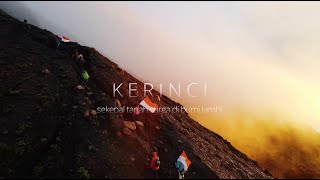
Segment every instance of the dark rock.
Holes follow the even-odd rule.
[[[132,135],[132,131],[128,128],[123,128],[123,131],[122,129],[123,134],[128,135],[126,136],[131,136]]]
[[[119,137],[122,137],[122,133],[119,131],[115,134]]]
[[[49,74],[51,72],[47,69],[45,69],[41,72],[44,74]]]
[[[135,121],[136,125],[140,126],[144,126],[144,124],[140,121]]]
[[[86,117],[86,118],[90,117],[90,111],[88,110],[87,109],[84,113],[84,117]]]
[[[91,116],[96,116],[97,114],[98,113],[94,110],[91,110],[90,113]]]
[[[162,142],[164,141],[159,140],[156,142],[161,145],[165,144]]]
[[[19,91],[10,91],[10,94],[19,94],[21,92]]]
[[[76,89],[80,90],[84,90],[85,88],[85,87],[81,85],[77,85],[76,88]]]
[[[134,131],[135,129],[136,131],[136,124],[133,122],[127,121],[123,121],[123,123],[124,127]]]
[[[94,146],[90,145],[88,148],[89,152],[90,151],[94,149]]]
[[[78,100],[80,101],[78,103],[83,106],[87,105],[85,104],[87,103],[82,100]]]

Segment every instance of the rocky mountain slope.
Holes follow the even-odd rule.
[[[63,178],[145,178],[152,177],[148,166],[151,152],[156,151],[160,154],[161,166],[159,173],[160,178],[178,178],[174,163],[184,149],[192,163],[185,178],[273,178],[269,172],[261,168],[258,164],[236,149],[232,145],[217,134],[205,128],[190,118],[186,112],[176,113],[142,113],[138,116],[134,116],[130,113],[115,114],[111,113],[98,113],[91,111],[104,106],[113,106],[115,100],[112,89],[114,83],[124,83],[122,90],[127,95],[128,88],[127,82],[137,82],[139,98],[117,97],[121,102],[123,106],[136,106],[143,98],[143,83],[120,68],[93,48],[82,46],[74,42],[64,43],[57,49],[52,43],[53,33],[19,21],[0,11],[0,124],[0,153],[1,160],[0,177],[7,178]],[[164,96],[158,104],[162,107],[182,106]],[[76,50],[81,53],[86,60],[83,64],[72,58],[72,53]],[[84,84],[81,75],[83,69],[87,70],[90,76],[88,83]],[[157,102],[155,96],[150,99]],[[85,88],[79,90],[78,85]],[[160,94],[153,90],[154,95]]]

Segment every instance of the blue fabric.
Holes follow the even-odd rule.
[[[175,165],[178,170],[179,173],[180,171],[180,173],[184,171],[184,167],[183,163],[182,163],[179,161],[178,160],[175,164]]]

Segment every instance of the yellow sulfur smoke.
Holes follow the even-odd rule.
[[[280,120],[271,116],[266,118],[247,116],[243,114],[239,114],[231,119],[220,119],[193,114],[194,119],[200,119],[200,123],[219,134],[229,141],[238,149],[259,163],[259,165],[268,170],[277,178],[320,178],[320,134],[311,128],[285,120]]]

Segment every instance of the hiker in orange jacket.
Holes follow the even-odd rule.
[[[150,168],[153,170],[155,179],[158,179],[158,171],[160,167],[160,161],[159,157],[156,152],[153,152],[152,155],[151,163],[150,164]]]

